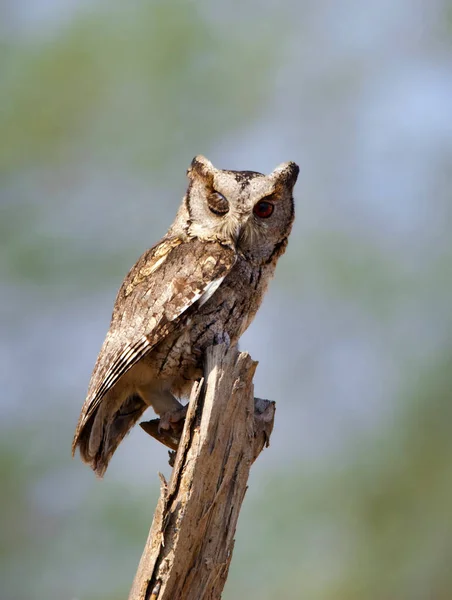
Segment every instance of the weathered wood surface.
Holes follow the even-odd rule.
[[[205,384],[194,385],[169,484],[162,478],[161,492],[151,528],[128,600],[215,600],[220,598],[227,576],[234,546],[234,537],[240,509],[246,491],[250,466],[268,442],[273,426],[275,403],[254,398],[252,379],[257,365],[247,353],[238,353],[236,349],[218,345],[209,350],[206,357]],[[157,429],[151,425],[151,436],[160,437]],[[179,436],[175,433],[175,439],[166,444],[173,448]]]

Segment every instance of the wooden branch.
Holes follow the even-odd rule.
[[[220,598],[227,576],[234,546],[234,536],[239,513],[246,489],[251,464],[268,443],[273,424],[275,403],[254,398],[252,379],[257,365],[246,352],[238,354],[236,348],[227,349],[224,345],[216,345],[206,353],[205,383],[194,384],[182,433],[180,439],[169,484],[162,477],[161,492],[148,538],[128,600],[215,600]]]

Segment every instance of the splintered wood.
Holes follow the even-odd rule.
[[[238,353],[236,349],[218,345],[208,350],[206,360],[205,381],[194,385],[169,484],[162,478],[161,492],[152,525],[128,600],[216,600],[220,598],[227,576],[234,546],[234,537],[240,509],[247,487],[247,482],[251,465],[268,442],[273,426],[275,403],[254,398],[252,379],[257,365],[247,353]]]

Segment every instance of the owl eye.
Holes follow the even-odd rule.
[[[265,200],[261,200],[254,206],[253,211],[256,216],[260,218],[267,218],[271,216],[273,212],[274,208],[274,204]]]
[[[218,192],[214,191],[208,196],[207,201],[209,209],[215,214],[219,216],[222,216],[228,213],[229,209],[229,204],[227,200],[223,195]]]

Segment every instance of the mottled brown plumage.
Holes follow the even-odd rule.
[[[216,169],[206,158],[199,156],[194,159],[188,173],[190,184],[175,221],[162,241],[144,253],[125,278],[117,296],[110,327],[96,363],[74,437],[72,451],[79,447],[82,459],[91,466],[98,476],[102,476],[116,447],[149,405],[163,417],[182,407],[175,397],[185,397],[189,394],[193,381],[201,376],[203,352],[208,346],[225,339],[235,344],[255,316],[279,257],[285,251],[294,216],[292,192],[299,169],[294,163],[284,163],[268,176],[248,171],[236,172]]]

